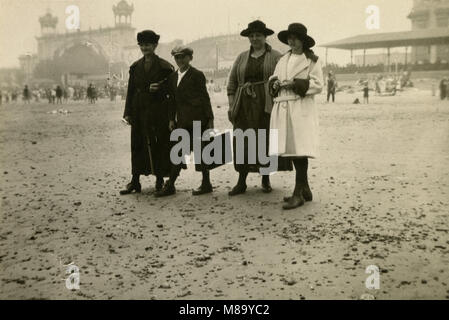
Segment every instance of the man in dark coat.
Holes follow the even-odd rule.
[[[447,80],[443,78],[440,83],[440,96],[441,100],[444,100],[446,98],[447,92],[446,93],[447,89]]]
[[[56,94],[57,102],[55,103],[59,104],[62,104],[62,100],[63,92],[62,88],[58,85],[56,89]]]
[[[29,89],[27,85],[25,85],[25,87],[23,91],[23,100],[26,102],[24,103],[29,103],[31,98],[30,90]]]
[[[88,84],[90,85],[88,86],[86,94],[89,101],[89,103],[94,103],[94,88],[92,84]]]
[[[327,85],[327,102],[329,102],[331,96],[332,98],[332,102],[335,102],[336,84],[337,85],[336,81],[336,77],[334,76],[332,71],[331,70],[328,74]]]
[[[127,194],[141,191],[141,186],[139,180],[140,175],[156,175],[156,191],[162,190],[164,182],[164,176],[169,176],[170,166],[169,147],[170,137],[168,115],[168,100],[167,77],[174,71],[174,67],[168,62],[157,56],[155,52],[160,36],[150,30],[145,30],[137,34],[137,40],[144,57],[135,62],[131,65],[125,109],[123,118],[131,125],[131,146],[132,180],[120,194]]]
[[[213,129],[213,113],[209,96],[206,85],[206,79],[203,73],[190,65],[190,63],[193,58],[193,50],[188,47],[179,46],[173,49],[172,53],[179,68],[177,72],[172,73],[169,77],[168,81],[170,98],[169,125],[170,130],[177,128],[185,129],[189,133],[190,139],[190,151],[193,151],[193,140],[200,137],[193,137],[193,121],[201,121],[201,138],[206,129]],[[177,165],[173,164],[171,169],[170,178],[164,186],[162,190],[155,195],[159,197],[171,195],[175,193],[175,182],[183,166],[182,163]],[[214,190],[210,181],[209,170],[201,165],[202,177],[202,185],[197,189],[192,191],[192,195],[200,195],[210,193]],[[195,158],[202,156],[195,154]]]

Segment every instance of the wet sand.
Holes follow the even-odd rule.
[[[124,103],[101,101],[95,105],[73,103],[57,106],[44,103],[25,105],[0,105],[0,197],[0,298],[7,299],[358,299],[365,293],[380,299],[449,299],[449,101],[440,101],[427,91],[410,90],[395,97],[372,97],[370,106],[350,104],[357,95],[337,94],[337,104],[324,104],[324,94],[317,97],[321,128],[321,158],[309,162],[309,174],[314,201],[292,211],[282,211],[282,197],[293,192],[294,172],[272,175],[273,192],[268,195],[261,192],[259,174],[249,174],[247,193],[230,199],[227,193],[237,181],[237,175],[230,164],[211,171],[214,193],[199,197],[191,197],[191,189],[199,186],[201,177],[190,164],[180,175],[175,196],[159,199],[154,198],[154,177],[141,177],[143,193],[123,196],[117,193],[130,179],[130,131],[120,122]],[[229,128],[224,96],[212,94],[217,129]],[[77,265],[80,275],[80,290],[68,290],[65,285],[66,265],[70,263]],[[370,290],[365,287],[366,267],[374,264],[380,268],[380,290]],[[47,113],[60,108],[68,109],[69,114]]]

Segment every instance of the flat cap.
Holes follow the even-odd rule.
[[[180,55],[188,55],[193,56],[193,49],[189,48],[191,47],[183,46],[176,46],[171,52],[171,53],[173,56]]]
[[[151,30],[143,30],[137,34],[137,40],[138,44],[145,43],[150,43],[157,44],[160,38],[160,36],[153,31]]]

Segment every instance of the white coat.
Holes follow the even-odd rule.
[[[291,55],[291,50],[279,59],[279,61],[271,78],[277,77],[280,81],[298,79],[310,79],[309,88],[304,98],[294,93],[292,89],[288,89],[282,88],[275,99],[270,121],[270,129],[277,129],[277,139],[275,134],[270,133],[270,155],[277,155],[285,157],[302,157],[317,158],[319,154],[319,130],[318,111],[315,105],[314,96],[322,91],[323,87],[323,73],[320,58],[316,63],[309,59],[304,54],[288,69],[288,62]]]

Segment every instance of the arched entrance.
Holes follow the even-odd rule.
[[[97,44],[87,40],[67,43],[55,52],[53,59],[40,62],[35,71],[37,77],[42,78],[48,78],[53,79],[58,82],[62,82],[66,84],[68,78],[74,78],[82,80],[86,77],[97,76],[107,77],[109,70],[109,65],[108,60],[100,46]]]
[[[88,41],[84,42],[80,42],[64,48],[61,50],[56,52],[54,60],[54,65],[60,75],[64,77],[64,82],[67,82],[69,78],[82,79],[88,76],[104,76],[108,74],[109,70],[109,63],[100,49]]]

